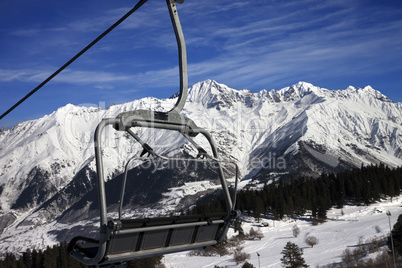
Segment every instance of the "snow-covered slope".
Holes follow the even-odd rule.
[[[273,177],[297,174],[316,175],[322,172],[339,170],[365,164],[382,162],[390,166],[402,165],[402,104],[393,102],[379,92],[368,86],[361,89],[350,87],[345,90],[331,91],[303,82],[278,90],[264,90],[254,93],[248,90],[236,90],[208,79],[192,86],[183,113],[199,126],[207,129],[213,135],[222,158],[233,159],[239,163],[242,178],[266,180]],[[12,129],[0,131],[0,234],[0,251],[5,248],[1,239],[14,233],[24,226],[37,226],[56,221],[61,215],[64,222],[70,222],[87,209],[86,202],[91,202],[91,192],[94,186],[95,170],[93,134],[97,124],[105,117],[114,117],[125,111],[137,109],[167,111],[176,103],[174,98],[162,100],[145,98],[120,105],[114,105],[107,109],[80,107],[69,104],[42,118],[20,123]],[[110,185],[114,185],[113,179],[120,174],[128,158],[141,152],[140,146],[123,133],[117,132],[111,128],[105,129],[104,151],[105,169]],[[178,208],[173,204],[180,204],[181,198],[196,196],[214,188],[214,184],[204,183],[203,177],[189,176],[188,180],[181,179],[171,180],[160,186],[159,196],[151,196],[154,201],[159,198],[160,207]],[[156,150],[170,155],[193,154],[194,150],[174,133],[164,131],[154,132],[140,129],[136,132]],[[201,145],[206,142],[200,139]]]
[[[342,209],[333,209],[328,212],[328,222],[315,226],[311,224],[308,218],[294,220],[278,221],[267,220],[269,227],[261,227],[261,223],[258,223],[251,219],[245,221],[242,227],[244,231],[248,233],[250,229],[259,230],[263,233],[264,237],[260,240],[247,241],[240,246],[244,247],[243,252],[250,254],[250,259],[246,260],[255,267],[268,268],[278,268],[283,267],[280,260],[283,256],[281,253],[288,241],[294,243],[303,250],[303,257],[306,263],[311,267],[322,267],[336,263],[342,263],[342,255],[344,250],[348,249],[352,252],[359,244],[363,244],[371,239],[378,239],[388,236],[390,231],[389,226],[389,220],[386,214],[387,210],[391,212],[391,225],[395,224],[400,213],[401,199],[392,202],[384,200],[384,202],[379,204],[375,204],[365,207],[360,207],[346,206]],[[236,265],[233,254],[222,256],[205,257],[199,256],[189,256],[188,252],[166,255],[163,257],[163,264],[168,268],[186,268],[191,261],[193,268],[212,268],[216,266],[223,267],[241,267],[242,264]],[[305,243],[305,238],[309,236],[315,236],[318,240],[318,244],[312,248]],[[293,235],[292,229],[295,224],[299,227],[300,233],[296,239]],[[378,253],[377,252],[366,257],[375,259]]]

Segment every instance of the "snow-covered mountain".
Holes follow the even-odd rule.
[[[369,86],[357,89],[352,87],[342,90],[328,90],[303,82],[278,90],[262,90],[256,93],[246,90],[235,90],[211,80],[192,85],[183,113],[199,126],[207,129],[214,137],[222,158],[236,160],[240,167],[241,175],[246,181],[254,179],[265,180],[279,176],[312,175],[373,163],[382,162],[392,167],[402,165],[402,104],[393,102],[378,91]],[[97,124],[105,117],[114,117],[125,111],[137,109],[148,109],[167,112],[175,103],[175,98],[160,100],[150,97],[107,108],[96,108],[80,107],[69,104],[42,118],[21,123],[11,129],[0,131],[0,251],[19,249],[23,247],[13,240],[13,247],[8,243],[6,238],[18,234],[27,234],[21,243],[25,243],[32,232],[40,233],[39,229],[43,227],[42,241],[67,238],[50,231],[43,226],[59,224],[53,231],[88,217],[96,216],[96,211],[92,208],[96,198],[94,192],[95,168],[93,134]],[[132,172],[139,175],[137,180],[131,184],[132,195],[128,197],[131,203],[147,205],[166,210],[182,209],[193,203],[197,197],[216,187],[213,182],[206,181],[206,171],[184,174],[174,174],[158,169],[159,175],[153,174],[152,186],[149,179],[145,182],[140,178],[149,178],[150,174],[134,166]],[[117,189],[114,194],[120,190],[117,181],[129,157],[140,153],[143,149],[125,134],[108,127],[105,134],[104,153],[105,169],[108,181],[108,189]],[[137,133],[156,150],[169,155],[194,155],[195,149],[174,134],[163,130],[158,132],[139,129]],[[160,176],[172,178],[155,181]],[[30,241],[34,244],[45,244],[36,240]],[[112,195],[109,199],[117,199]]]

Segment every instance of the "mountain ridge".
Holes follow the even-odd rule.
[[[211,79],[194,84],[189,90],[188,98],[183,113],[212,134],[222,158],[238,162],[242,177],[249,181],[265,181],[282,176],[308,175],[316,176],[323,172],[330,172],[372,163],[384,163],[392,167],[402,165],[402,103],[394,103],[380,92],[368,86],[361,89],[350,87],[344,90],[329,90],[303,82],[278,90],[252,92],[246,89],[236,90]],[[95,107],[81,107],[69,104],[39,119],[23,122],[11,129],[0,131],[0,208],[0,228],[3,232],[0,239],[24,226],[50,224],[65,214],[64,222],[74,221],[65,216],[78,214],[73,212],[66,214],[66,211],[93,189],[95,181],[93,131],[102,118],[113,117],[122,112],[135,109],[148,109],[167,112],[175,103],[175,98],[161,100],[150,97],[122,104],[110,106],[106,109]],[[106,130],[104,144],[105,174],[109,182],[120,175],[129,156],[141,153],[142,148],[127,136],[110,128]],[[137,133],[156,150],[169,155],[196,155],[196,150],[172,133],[165,131],[148,133],[140,128]],[[160,185],[162,193],[156,199],[189,182],[181,179],[175,184],[171,181],[165,185]],[[193,178],[194,183],[202,181],[203,177]],[[203,146],[206,142],[196,137],[197,141]]]
[[[4,183],[4,174],[14,161],[24,155],[25,161],[21,161],[20,170],[32,170],[34,166],[29,166],[30,159],[34,158],[48,169],[53,169],[52,164],[60,167],[78,165],[74,159],[62,161],[70,155],[74,155],[79,159],[88,159],[93,154],[92,137],[96,124],[101,118],[114,116],[121,112],[131,109],[140,109],[149,108],[162,111],[167,109],[172,100],[160,100],[149,97],[124,104],[111,106],[107,109],[80,107],[70,104],[60,108],[56,111],[39,119],[24,122],[9,130],[3,130],[0,136],[1,151],[0,157],[4,160],[4,156],[10,154],[8,163],[3,164],[3,170],[0,176],[0,185]],[[379,102],[386,103],[393,103],[387,97],[369,86],[359,89],[350,86],[345,90],[338,90],[332,91],[314,86],[305,82],[300,82],[294,85],[278,90],[264,90],[254,93],[246,89],[236,90],[228,87],[213,80],[207,80],[195,84],[189,89],[188,100],[184,112],[186,112],[187,107],[195,103],[204,106],[208,109],[213,108],[222,109],[231,107],[236,103],[244,103],[247,108],[253,108],[260,115],[266,112],[266,107],[261,107],[264,102],[274,103],[285,102],[295,102],[295,105],[304,106],[320,102],[324,98],[334,98],[335,102],[339,97],[343,102],[345,98],[362,101],[371,105],[380,106]],[[71,178],[75,172],[85,166],[85,160],[71,171],[63,174],[58,174],[59,181],[55,181],[55,186],[59,188],[66,184],[60,177]],[[401,117],[395,115],[395,109],[382,105],[386,111],[389,119],[398,124]],[[284,119],[288,115],[282,114],[289,111],[283,111],[277,119],[279,121]],[[64,133],[55,133],[55,126],[64,129]],[[16,139],[23,136],[30,137],[31,141],[26,143],[26,139]],[[305,102],[299,101],[309,95],[310,99]],[[75,126],[69,126],[74,118],[77,122]],[[44,141],[41,137],[44,135],[50,137]],[[63,167],[58,172],[67,171]],[[2,142],[5,138],[7,146]],[[59,153],[54,157],[56,151]],[[316,96],[314,100],[312,95]]]

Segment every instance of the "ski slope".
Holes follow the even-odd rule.
[[[254,222],[254,218],[246,218],[247,221],[242,226],[245,232],[248,232],[251,227],[255,229],[259,228],[263,232],[264,236],[261,240],[245,241],[244,245],[244,252],[250,254],[250,259],[246,260],[255,267],[259,267],[257,251],[260,255],[260,267],[282,267],[280,260],[282,256],[281,252],[289,240],[303,249],[303,256],[306,263],[311,267],[316,267],[341,262],[341,255],[346,248],[352,249],[360,242],[375,237],[380,237],[389,235],[389,220],[386,214],[387,209],[391,212],[391,228],[396,222],[398,217],[402,212],[402,199],[400,197],[392,201],[388,200],[368,206],[346,206],[342,209],[333,209],[327,212],[328,221],[322,225],[313,226],[307,217],[303,219],[282,221],[273,221],[268,219],[270,227],[257,227],[261,224]],[[188,267],[201,268],[213,267],[216,265],[222,267],[241,267],[242,264],[237,265],[232,255],[220,257],[213,257],[189,256],[187,251],[183,253],[165,255],[163,262],[167,268],[183,268]],[[306,237],[311,235],[319,238],[319,243],[312,248],[304,242]],[[300,234],[296,239],[293,235],[292,228],[296,223],[300,230]]]

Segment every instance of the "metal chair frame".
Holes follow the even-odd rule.
[[[182,3],[184,0],[166,0],[178,45],[179,54],[180,88],[178,100],[172,109],[166,113],[146,110],[138,110],[121,113],[115,118],[105,118],[97,125],[94,138],[97,175],[97,183],[100,217],[99,240],[78,236],[72,239],[68,249],[71,255],[84,264],[96,266],[126,261],[134,259],[204,247],[217,244],[224,239],[231,224],[240,214],[235,208],[237,184],[239,171],[237,164],[233,161],[224,161],[219,158],[217,149],[211,135],[204,129],[197,126],[191,119],[179,114],[183,108],[186,100],[188,83],[187,76],[187,59],[184,39],[175,2]],[[183,161],[208,162],[216,164],[226,206],[226,213],[216,214],[146,219],[122,219],[123,202],[129,166],[135,160],[153,160],[160,159],[167,161]],[[108,220],[102,149],[102,133],[105,127],[111,125],[118,131],[125,131],[135,139],[151,157],[133,157],[129,159],[126,165],[121,189],[118,219]],[[182,134],[199,152],[199,158],[169,158],[156,152],[137,135],[131,130],[137,127],[176,131]],[[233,197],[230,194],[221,164],[225,162],[235,165],[235,187]],[[203,135],[208,141],[212,152],[211,156],[200,146],[192,138],[198,135]]]
[[[106,118],[100,122],[95,132],[95,152],[98,180],[98,192],[100,215],[100,222],[99,241],[83,237],[77,237],[70,242],[70,252],[75,258],[84,263],[90,265],[106,264],[125,261],[133,259],[188,250],[217,244],[223,240],[230,225],[239,214],[235,210],[237,184],[239,171],[236,162],[219,160],[217,149],[210,134],[206,130],[196,127],[193,121],[183,116],[174,117],[167,121],[155,118],[155,113],[144,110],[121,113],[117,118]],[[197,215],[190,217],[173,217],[153,219],[146,219],[128,220],[122,218],[123,201],[125,192],[125,188],[130,164],[135,160],[154,160],[158,158],[167,161],[183,161],[210,162],[216,164],[226,206],[225,214]],[[132,157],[126,164],[120,193],[119,216],[117,220],[108,220],[104,172],[101,139],[103,129],[110,124],[117,130],[123,130],[130,134],[152,157]],[[157,153],[137,135],[132,131],[131,127],[141,127],[162,129],[176,131],[180,133],[193,144],[194,144],[203,158],[170,158]],[[233,164],[235,168],[235,187],[233,196],[231,197],[221,165],[223,162]],[[196,144],[192,138],[199,134],[203,135],[209,142],[213,155],[208,155],[204,149]],[[183,236],[187,238],[183,241],[178,238]],[[78,243],[85,240],[86,244]],[[96,256],[92,253],[96,251]]]

